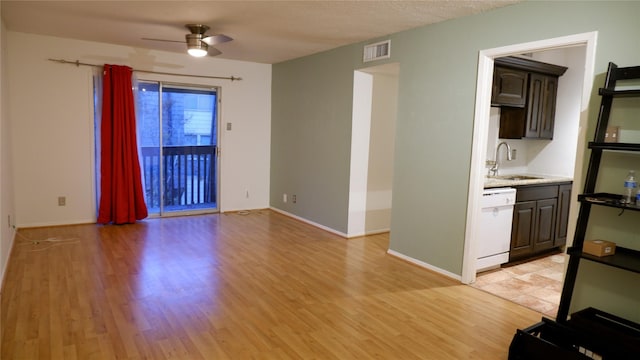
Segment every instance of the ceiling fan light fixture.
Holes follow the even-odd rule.
[[[207,55],[207,50],[205,49],[199,48],[195,48],[189,47],[188,52],[188,54],[194,57],[203,57]]]
[[[201,41],[202,37],[202,34],[187,34],[186,37],[187,46],[188,50],[187,49],[188,54],[194,57],[203,57],[207,55],[208,51],[208,45]]]

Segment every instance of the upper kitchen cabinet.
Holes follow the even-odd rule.
[[[492,98],[492,105],[501,107],[499,138],[516,139],[526,138],[533,139],[553,139],[558,78],[568,69],[565,67],[517,57],[495,58],[494,79]]]
[[[521,70],[513,69],[505,67],[497,66],[494,69],[492,93],[492,106],[506,106],[523,107],[525,106],[528,81],[528,72]]]

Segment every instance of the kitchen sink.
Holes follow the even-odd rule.
[[[497,176],[490,176],[489,178],[493,179],[504,180],[512,180],[516,181],[521,180],[531,180],[542,179],[544,178],[539,176],[525,175],[499,175]]]

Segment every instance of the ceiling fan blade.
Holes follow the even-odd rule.
[[[202,41],[209,45],[214,45],[226,42],[233,40],[232,38],[223,34],[218,34],[216,35],[206,36],[201,39],[201,41]]]
[[[184,43],[185,43],[185,41],[171,40],[164,39],[146,38],[142,38],[142,40],[156,41],[167,42]]]
[[[219,50],[215,48],[211,47],[209,47],[208,50],[208,56],[216,56],[221,54],[223,53]]]

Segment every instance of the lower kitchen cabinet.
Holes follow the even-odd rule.
[[[526,202],[519,202],[514,205],[514,211],[512,225],[511,241],[509,257],[510,261],[527,256],[533,252],[533,242],[535,222],[536,202],[534,201],[528,201]]]
[[[512,225],[512,231],[509,261],[524,259],[553,248],[566,244],[566,230],[568,222],[569,201],[571,186],[570,182],[562,184],[521,186],[517,188]]]
[[[568,221],[571,197],[571,192],[572,184],[565,184],[563,185],[559,185],[557,221],[556,224],[556,234],[554,242],[554,246],[556,247],[565,245],[567,241],[568,227]]]
[[[514,215],[512,225],[512,235],[510,253],[510,260],[517,260],[554,247],[557,206],[557,198],[534,201],[519,202],[514,205]]]
[[[533,243],[533,252],[535,253],[550,249],[554,246],[557,208],[557,198],[552,199],[537,200],[536,204],[536,213]]]

